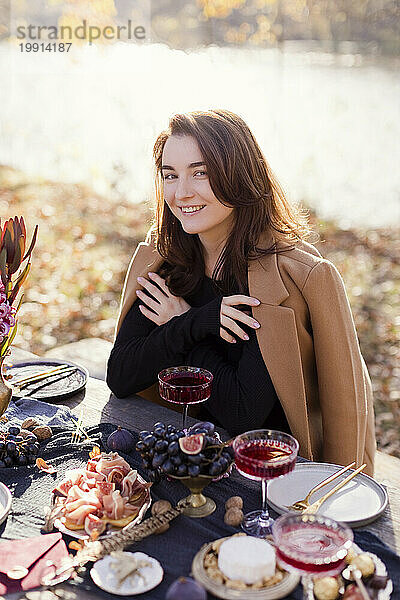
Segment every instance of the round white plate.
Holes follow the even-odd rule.
[[[6,519],[11,509],[12,500],[12,496],[10,491],[4,484],[0,482],[0,525]]]
[[[322,504],[318,512],[333,519],[346,523],[352,527],[364,526],[373,521],[381,515],[387,505],[388,499],[385,489],[373,479],[367,475],[360,473],[352,480]],[[303,499],[312,488],[325,479],[342,468],[342,466],[326,463],[313,463],[298,463],[293,471],[284,476],[270,481],[268,485],[268,503],[274,510],[280,514],[288,512],[287,506],[298,500]],[[311,503],[316,501],[346,477],[351,472],[350,470],[312,495],[310,501]]]
[[[141,568],[140,571],[143,577],[129,577],[119,586],[118,580],[111,568],[112,563],[118,563],[118,559],[108,555],[95,563],[90,572],[92,579],[96,585],[108,593],[127,596],[140,594],[148,591],[159,585],[163,578],[163,570],[159,562],[155,559],[141,552],[123,552],[128,556],[147,561],[151,563],[151,566]]]

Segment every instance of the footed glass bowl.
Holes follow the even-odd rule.
[[[191,493],[189,495],[178,502],[178,506],[182,505],[186,505],[183,511],[184,515],[194,518],[201,518],[210,515],[216,510],[216,502],[202,493],[203,489],[211,483],[211,482],[216,480],[216,476],[206,475],[199,475],[195,477],[188,476],[180,477],[168,474],[169,478],[179,481],[189,489]],[[220,479],[230,471],[232,465],[229,465],[227,470],[217,477]]]

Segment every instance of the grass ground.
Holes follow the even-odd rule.
[[[20,311],[19,328],[15,344],[40,355],[50,348],[89,337],[100,337],[112,341],[121,287],[128,263],[137,243],[144,237],[150,218],[150,207],[143,205],[134,207],[118,197],[108,199],[95,194],[89,187],[79,184],[65,184],[28,177],[22,172],[0,165],[0,215],[3,219],[16,215],[24,215],[29,232],[39,223],[38,241],[34,252],[31,272],[25,286],[25,299]],[[400,368],[399,364],[400,310],[400,252],[397,229],[393,228],[371,230],[357,229],[342,230],[333,222],[322,221],[313,216],[313,224],[321,239],[317,246],[322,254],[336,265],[344,278],[355,320],[362,351],[373,381],[376,417],[377,438],[380,449],[400,458]]]

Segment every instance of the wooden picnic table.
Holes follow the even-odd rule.
[[[79,416],[82,409],[84,410],[84,416],[83,423],[88,426],[104,422],[114,423],[138,431],[149,428],[155,421],[164,421],[181,427],[181,415],[173,410],[155,404],[136,395],[123,399],[118,399],[112,394],[104,381],[90,378],[85,391],[63,402],[70,407],[75,415]],[[375,534],[393,550],[400,555],[400,460],[384,453],[378,452],[376,460],[375,479],[386,487],[389,498],[389,504],[384,513],[378,520],[364,528]]]
[[[181,427],[181,415],[173,410],[157,405],[146,400],[137,395],[123,399],[118,399],[111,393],[105,382],[90,377],[85,390],[62,402],[70,407],[74,415],[78,417],[83,409],[83,424],[86,428],[103,422],[121,425],[136,431],[149,428],[155,421],[164,421]],[[363,529],[374,533],[394,551],[400,554],[400,460],[378,451],[376,463],[375,479],[386,487],[389,497],[389,503],[383,515],[376,521]],[[63,589],[68,600],[90,600],[98,599],[99,595],[94,592],[73,588],[67,584],[57,587],[57,596],[51,591],[29,592],[29,600],[55,600],[61,597]],[[21,594],[8,594],[7,599],[12,600],[23,599],[28,596]],[[194,420],[189,418],[189,423]]]

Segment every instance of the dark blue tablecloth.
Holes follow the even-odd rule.
[[[231,495],[240,495],[244,501],[244,508],[246,512],[259,508],[261,500],[258,484],[245,479],[235,472],[230,477],[212,484],[205,490],[206,494],[215,500],[217,507],[215,513],[205,518],[195,520],[181,515],[175,519],[167,532],[159,536],[152,536],[134,545],[131,549],[135,551],[142,551],[158,559],[162,565],[165,573],[163,582],[156,588],[140,596],[145,600],[164,600],[167,588],[178,576],[190,574],[193,557],[204,543],[235,533],[237,530],[224,524],[224,503]],[[91,445],[70,445],[71,433],[60,429],[47,444],[43,456],[58,468],[57,475],[50,475],[39,472],[35,467],[4,469],[0,470],[0,479],[9,487],[13,494],[13,505],[12,512],[0,529],[1,539],[13,539],[38,535],[43,522],[43,506],[48,503],[55,480],[61,479],[66,469],[82,465],[87,459]],[[376,553],[385,563],[396,591],[400,589],[400,559],[375,536],[359,529],[355,534],[355,541],[361,548]],[[151,490],[153,501],[163,498],[174,504],[189,492],[181,483],[164,480],[153,485]],[[98,440],[103,446],[110,432],[116,428],[112,425],[102,424],[88,430],[89,435]],[[116,598],[97,589],[87,574],[79,585],[96,592],[104,598]],[[141,468],[139,455],[135,452],[127,458],[132,466],[145,475]],[[296,599],[302,599],[301,591],[298,587],[289,597]],[[214,597],[209,593],[209,600]],[[392,597],[396,599],[396,592]]]

